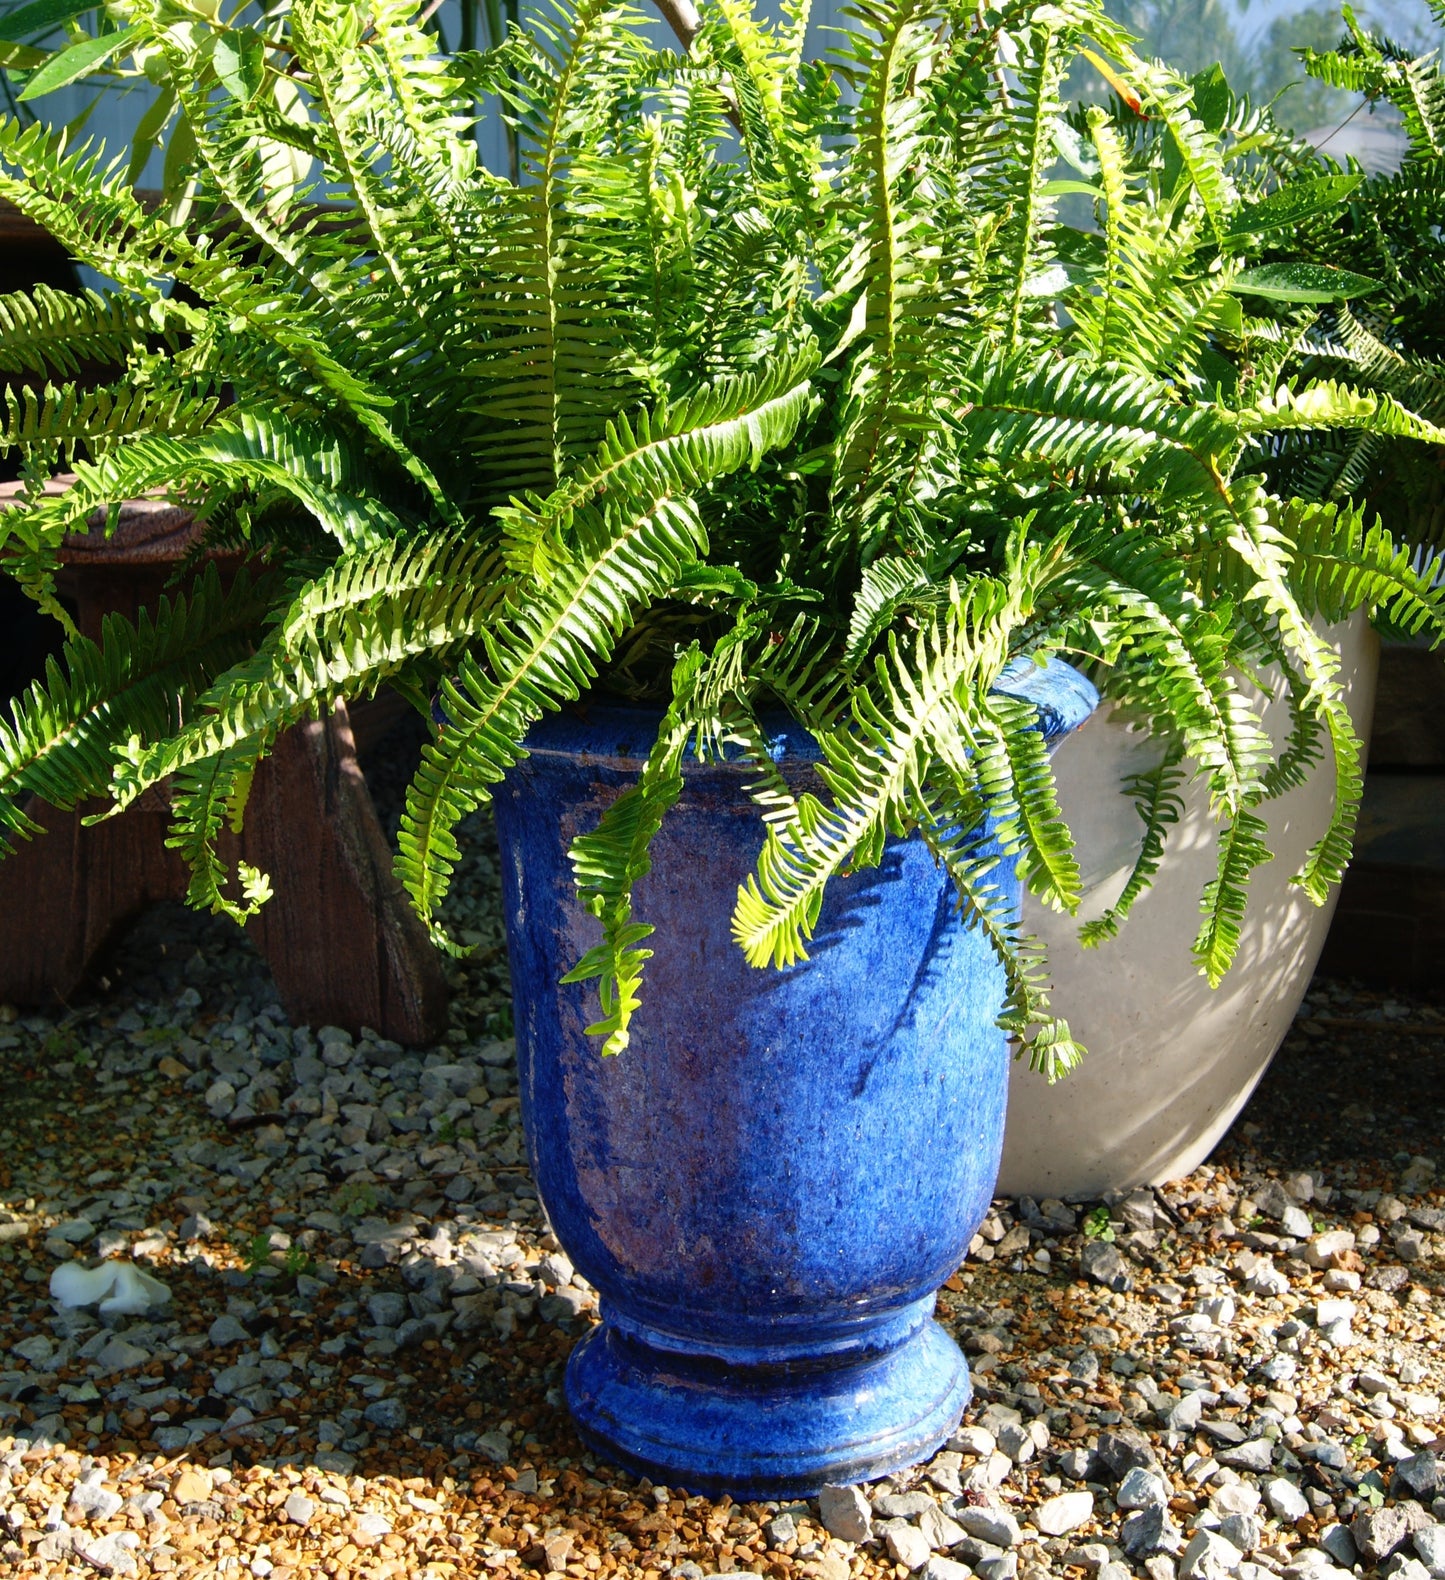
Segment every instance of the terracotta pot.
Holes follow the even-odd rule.
[[[1185,816],[1172,832],[1161,870],[1116,940],[1089,951],[1078,946],[1075,921],[1049,912],[1025,895],[1023,923],[1047,943],[1053,968],[1055,1006],[1090,1052],[1082,1067],[1053,1087],[1018,1061],[1012,1067],[1000,1193],[1081,1197],[1182,1176],[1202,1162],[1241,1109],[1279,1045],[1304,994],[1330,925],[1335,899],[1317,909],[1290,880],[1324,826],[1332,803],[1332,774],[1322,762],[1305,784],[1265,808],[1275,858],[1255,872],[1237,961],[1219,988],[1212,991],[1190,958],[1203,887],[1214,874],[1216,837],[1201,784],[1187,786]],[[1148,738],[1103,707],[1087,727],[1062,744],[1054,759],[1063,807],[1077,838],[1087,891],[1079,920],[1103,913],[1121,889],[1137,849],[1140,825],[1133,803],[1117,791],[1122,778],[1159,760]],[[1378,640],[1361,615],[1333,632],[1342,660],[1349,704],[1358,732],[1368,740],[1378,664]],[[1264,715],[1276,742],[1284,738],[1287,709],[1276,695]]]

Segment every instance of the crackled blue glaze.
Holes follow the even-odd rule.
[[[596,941],[598,924],[575,902],[567,846],[634,777],[652,742],[657,716],[626,708],[595,706],[542,721],[495,799],[509,931],[524,1122],[537,1186],[560,1243],[601,1295],[603,1322],[573,1352],[566,1392],[582,1435],[598,1452],[668,1485],[752,1497],[804,1494],[827,1482],[874,1478],[928,1455],[954,1428],[971,1393],[960,1350],[931,1318],[935,1291],[957,1266],[988,1207],[1000,1157],[1006,1093],[1007,1044],[993,1022],[1004,996],[1002,972],[980,936],[958,925],[950,885],[918,840],[891,842],[881,866],[831,883],[807,962],[781,972],[747,967],[728,932],[733,902],[761,847],[762,829],[736,766],[687,764],[685,793],[655,841],[652,873],[636,886],[636,915],[657,927],[629,1050],[606,1060],[583,1031],[595,1014],[595,984],[558,986],[558,978]],[[1086,719],[1098,699],[1085,679],[1059,663],[1013,665],[1001,686],[1038,704],[1044,733],[1055,739]],[[802,730],[783,725],[772,744],[784,773],[805,784],[817,751]]]

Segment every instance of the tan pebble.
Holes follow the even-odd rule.
[[[210,1471],[189,1465],[179,1473],[171,1485],[171,1498],[176,1505],[204,1501],[211,1496],[213,1485]]]

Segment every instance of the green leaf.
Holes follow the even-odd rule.
[[[16,71],[31,71],[42,65],[48,57],[48,52],[23,44],[0,40],[0,67]]]
[[[1076,179],[1060,178],[1045,182],[1038,190],[1041,196],[1048,197],[1076,194],[1096,198],[1102,198],[1104,194],[1098,185]]]
[[[1271,194],[1258,202],[1244,206],[1234,214],[1222,239],[1226,242],[1246,238],[1263,231],[1293,228],[1304,220],[1338,207],[1364,178],[1359,174],[1329,176],[1293,184]]]
[[[1274,263],[1242,270],[1231,282],[1230,289],[1235,293],[1253,295],[1279,301],[1307,303],[1322,303],[1362,296],[1383,288],[1380,281],[1328,265],[1297,263]]]
[[[1231,109],[1233,97],[1223,70],[1217,63],[1207,69],[1191,76],[1189,80],[1193,91],[1193,105],[1199,119],[1207,129],[1217,134],[1223,131]]]
[[[118,31],[83,40],[53,54],[42,67],[34,73],[19,96],[21,101],[29,101],[69,85],[103,64],[119,51],[126,47],[140,30],[133,26]]]
[[[163,88],[138,123],[132,142],[132,150],[127,169],[127,180],[133,184],[139,179],[162,131],[175,109],[177,100],[174,89],[168,86]]]
[[[64,23],[82,15],[103,9],[98,0],[34,0],[34,3],[22,7],[0,21],[0,41],[14,41],[49,32]]]
[[[231,33],[216,35],[212,51],[212,64],[221,83],[234,98],[248,104],[259,90],[264,79],[266,42],[253,29],[241,28]]]
[[[194,132],[189,120],[183,116],[178,122],[167,146],[163,167],[162,188],[165,196],[178,206],[183,203],[183,191],[189,179],[197,154]]]

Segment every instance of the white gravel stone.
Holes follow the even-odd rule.
[[[1266,1297],[1282,1295],[1290,1291],[1289,1277],[1270,1258],[1261,1258],[1251,1269],[1245,1280],[1245,1288],[1250,1293]]]
[[[391,1533],[393,1528],[391,1523],[384,1515],[367,1511],[357,1515],[351,1526],[352,1537],[358,1546],[365,1547],[375,1546]]]
[[[883,1532],[888,1553],[895,1563],[901,1563],[912,1572],[926,1565],[932,1554],[929,1542],[918,1528],[900,1520],[890,1520],[880,1528]]]
[[[950,1440],[950,1446],[961,1453],[986,1458],[994,1452],[998,1444],[993,1433],[985,1427],[977,1425],[961,1427]]]
[[[872,1515],[870,1506],[860,1487],[849,1485],[824,1485],[819,1494],[820,1518],[824,1527],[830,1534],[843,1540],[858,1542],[868,1541],[872,1534]]]
[[[283,1513],[288,1521],[303,1528],[309,1525],[316,1515],[317,1505],[301,1491],[294,1491],[284,1500]]]
[[[1283,1580],[1352,1580],[1352,1574],[1350,1570],[1337,1567],[1326,1553],[1317,1548],[1299,1549],[1283,1570]]]
[[[1300,1240],[1308,1238],[1313,1230],[1313,1225],[1308,1214],[1300,1207],[1291,1205],[1281,1216],[1280,1223],[1284,1234]]]
[[[1163,1478],[1141,1466],[1136,1466],[1126,1474],[1116,1494],[1116,1503],[1120,1509],[1131,1510],[1167,1504],[1170,1496],[1169,1489]]]
[[[82,1555],[90,1569],[100,1574],[126,1576],[139,1574],[139,1565],[134,1552],[140,1545],[140,1536],[130,1531],[108,1533],[93,1540],[82,1539],[74,1544],[76,1552]]]
[[[1310,1505],[1298,1486],[1285,1478],[1279,1477],[1269,1481],[1264,1490],[1264,1496],[1272,1512],[1280,1519],[1290,1523],[1296,1522],[1310,1513]]]
[[[97,1483],[88,1483],[83,1481],[72,1489],[66,1507],[67,1516],[71,1519],[87,1519],[102,1522],[111,1518],[122,1509],[124,1499],[118,1494]]]
[[[1062,1536],[1075,1530],[1089,1521],[1093,1514],[1093,1494],[1087,1491],[1061,1493],[1048,1499],[1035,1511],[1032,1523],[1046,1536]]]
[[[1204,1401],[1199,1392],[1185,1394],[1169,1412],[1168,1421],[1171,1430],[1178,1432],[1192,1432],[1198,1425],[1203,1415]]]
[[[1181,1556],[1179,1564],[1179,1580],[1219,1580],[1219,1576],[1236,1574],[1244,1556],[1239,1549],[1214,1530],[1201,1529],[1194,1534]]]
[[[575,1269],[570,1259],[562,1252],[553,1252],[543,1257],[538,1265],[537,1274],[549,1287],[554,1289],[571,1283],[575,1275]]]
[[[954,1516],[967,1534],[999,1548],[1010,1548],[1018,1545],[1023,1538],[1019,1523],[1012,1513],[1003,1507],[955,1505]]]
[[[1217,1488],[1210,1498],[1210,1508],[1220,1516],[1237,1515],[1252,1515],[1259,1507],[1262,1495],[1253,1485],[1242,1481],[1230,1481]]]
[[[1331,1266],[1336,1257],[1353,1250],[1356,1240],[1354,1232],[1344,1229],[1336,1229],[1317,1235],[1310,1240],[1303,1250],[1303,1258],[1312,1268],[1321,1269]]]
[[[1433,1524],[1416,1531],[1413,1536],[1413,1543],[1416,1553],[1435,1580],[1445,1577],[1445,1524]]]
[[[943,1512],[937,1505],[930,1505],[919,1517],[917,1526],[932,1550],[947,1550],[964,1540],[967,1534],[960,1525]]]

